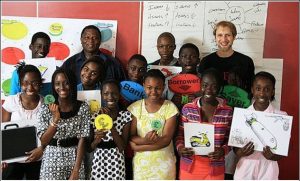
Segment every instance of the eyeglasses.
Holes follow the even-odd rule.
[[[174,45],[157,45],[157,48],[160,49],[166,48],[167,49],[172,49],[176,46]]]
[[[37,81],[33,81],[31,82],[27,81],[23,81],[21,82],[22,86],[28,87],[30,85],[34,87],[37,87],[41,85],[41,82]]]
[[[131,66],[129,67],[131,71],[137,71],[141,73],[142,73],[146,72],[146,68],[145,67],[141,67]]]

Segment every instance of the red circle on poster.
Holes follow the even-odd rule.
[[[66,44],[59,42],[52,42],[50,46],[50,50],[47,56],[48,57],[55,57],[57,61],[58,60],[63,60],[67,58],[68,57],[70,53],[70,49],[69,48]]]
[[[19,61],[20,59],[24,59],[25,58],[25,54],[21,49],[14,47],[7,47],[3,49],[2,50],[2,62],[7,63],[5,64],[15,65],[20,62]]]
[[[100,51],[105,54],[112,56],[112,52],[106,49],[102,48],[100,48]]]

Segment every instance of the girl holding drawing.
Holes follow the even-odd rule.
[[[268,146],[263,149],[264,152],[254,151],[254,146],[252,142],[248,142],[243,148],[234,148],[235,153],[240,159],[237,164],[234,176],[234,179],[243,180],[278,180],[279,170],[278,164],[277,162],[282,156],[274,154],[272,152]],[[247,109],[266,112],[270,113],[285,114],[286,116],[286,112],[281,111],[274,108],[270,102],[274,100],[276,79],[273,75],[267,72],[262,71],[256,74],[253,81],[251,89],[253,96],[253,104]]]
[[[2,122],[11,122],[19,124],[19,126],[24,125],[37,126],[37,114],[41,108],[43,97],[39,94],[42,83],[41,73],[36,66],[30,65],[21,64],[17,69],[18,80],[20,80],[19,84],[20,84],[22,92],[18,93],[15,95],[10,95],[5,101],[3,105],[2,116]],[[8,164],[6,169],[3,174],[3,179],[7,179],[20,180],[25,177],[27,179],[38,180],[40,171],[41,161],[37,161],[43,156],[43,149],[41,146],[27,153],[29,155],[26,161],[21,163],[12,163]],[[10,172],[7,175],[6,172]]]
[[[231,107],[227,106],[225,100],[217,97],[218,94],[222,87],[222,78],[220,74],[216,69],[210,68],[202,73],[201,88],[202,96],[195,99],[190,103],[183,106],[181,113],[181,118],[179,126],[178,134],[176,138],[176,147],[181,157],[180,162],[179,179],[187,180],[192,179],[202,180],[206,179],[213,180],[224,180],[224,157],[228,150],[227,143],[233,111]],[[205,123],[214,125],[214,144],[215,142],[214,152],[211,152],[207,155],[195,155],[193,148],[187,148],[184,144],[184,123]]]
[[[132,149],[135,153],[133,160],[133,174],[134,180],[147,180],[151,179],[160,180],[175,180],[176,171],[175,164],[176,160],[173,147],[172,140],[176,127],[176,117],[178,113],[178,109],[171,101],[163,99],[162,96],[164,88],[165,77],[161,71],[157,69],[153,69],[148,71],[144,77],[143,84],[147,98],[135,102],[128,107],[128,109],[132,114],[131,137],[130,144]]]

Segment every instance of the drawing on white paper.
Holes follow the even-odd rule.
[[[99,101],[94,99],[90,100],[88,102],[90,106],[90,109],[91,113],[96,113],[98,111],[100,111],[98,110],[102,107],[99,105],[101,105]]]
[[[232,134],[230,138],[231,142],[231,143],[239,145],[244,145],[251,141],[253,141],[253,139],[251,138],[249,138],[243,135],[242,130],[241,130],[237,128],[233,129],[232,130]]]
[[[259,151],[263,151],[264,146],[269,146],[273,153],[280,155],[286,156],[288,155],[291,133],[293,117],[284,114],[272,113],[251,110],[240,108],[234,108],[233,117],[229,136],[228,145],[241,148],[250,141],[254,143],[254,150]]]
[[[272,149],[276,149],[277,147],[277,141],[274,135],[261,123],[257,120],[257,116],[253,113],[249,115],[245,115],[246,119],[246,124],[251,127],[251,128],[253,132],[258,138],[260,141],[264,146],[268,146]]]
[[[48,67],[42,65],[38,65],[38,67],[37,67],[40,72],[42,77],[43,77],[43,76],[48,69]]]
[[[201,132],[199,132],[198,136],[193,136],[190,138],[190,142],[192,147],[209,147],[211,143],[210,142],[208,138],[207,133]]]
[[[284,131],[288,131],[290,126],[289,125],[289,119],[285,118],[281,116],[268,116],[266,117],[271,117],[275,119],[274,122],[275,123],[280,122],[278,123],[282,123],[282,126]]]

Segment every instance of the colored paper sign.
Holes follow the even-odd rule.
[[[181,72],[182,71],[182,67],[174,66],[166,66],[152,65],[148,65],[148,68],[146,69],[158,69],[164,74],[166,78],[177,74]]]
[[[99,115],[95,118],[95,122],[94,123],[97,130],[110,130],[112,128],[113,124],[112,118],[109,115],[105,114],[101,114]]]
[[[178,74],[170,79],[168,82],[168,86],[171,91],[178,94],[190,94],[194,93],[199,92],[201,87],[200,82],[200,78],[197,76],[193,74]]]
[[[195,155],[206,155],[209,153],[214,151],[214,125],[210,124],[192,123],[184,123],[184,133],[185,147],[188,148],[193,148]]]
[[[279,114],[269,113],[259,111],[249,110],[241,108],[234,108],[233,118],[230,133],[228,145],[236,147],[242,147],[250,141],[254,142],[254,150],[263,151],[263,147],[269,146],[272,152],[276,154],[281,155],[287,156],[291,134],[292,125],[292,121],[293,117],[291,116]]]
[[[101,91],[99,90],[86,90],[84,91],[77,91],[77,100],[86,101],[87,101],[90,107],[90,111],[93,113],[94,113],[98,112],[101,107]]]
[[[227,103],[229,106],[236,107],[246,108],[250,106],[251,102],[249,98],[248,97],[248,93],[244,90],[238,87],[230,85],[226,85],[223,90],[221,94],[227,101]]]
[[[121,94],[126,100],[131,102],[134,101],[142,99],[146,97],[145,94],[143,86],[135,82],[131,81],[123,81],[120,83],[121,87]]]

